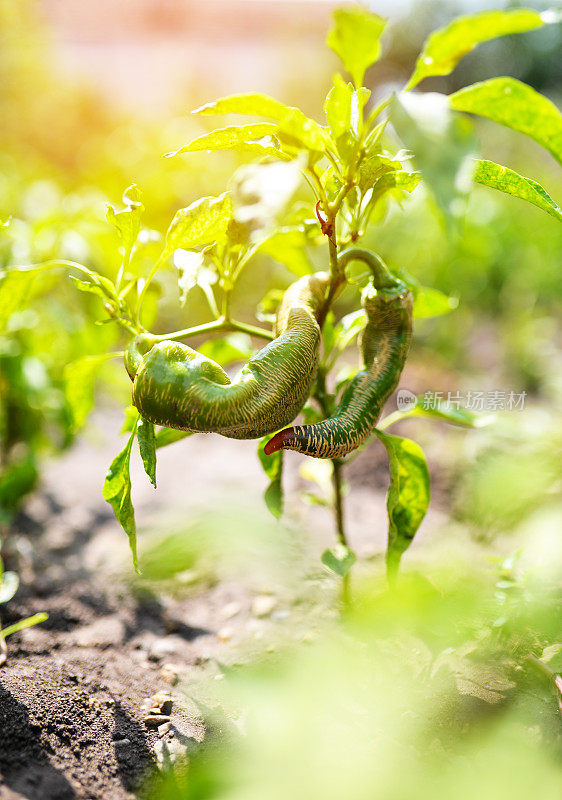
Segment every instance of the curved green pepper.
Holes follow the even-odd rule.
[[[317,316],[323,304],[329,276],[324,272],[302,278],[288,288],[282,300],[277,316],[275,331],[277,337],[251,358],[232,381],[219,365],[186,345],[167,340],[159,342],[148,334],[134,338],[125,356],[126,369],[133,380],[132,400],[142,417],[153,423],[182,430],[217,433],[236,439],[259,438],[288,424],[298,413],[307,400],[316,375],[320,337]]]
[[[340,258],[341,269],[350,260],[359,258],[370,264],[374,274],[362,295],[362,304],[368,319],[361,341],[364,368],[348,385],[333,416],[317,424],[291,427],[277,433],[265,446],[265,453],[269,454],[282,449],[290,449],[318,458],[341,458],[358,447],[372,432],[386,401],[398,383],[408,353],[412,331],[413,298],[406,285],[393,276],[379,259],[368,251],[354,250],[345,251]]]

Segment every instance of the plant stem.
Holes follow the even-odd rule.
[[[48,614],[44,612],[40,612],[29,617],[19,621],[3,629],[0,634],[3,638],[7,636],[29,627],[42,623],[48,619]]]
[[[332,459],[334,492],[335,496],[334,500],[336,524],[338,541],[345,546],[348,547],[345,531],[343,517],[342,473],[342,469],[343,465],[340,459]]]
[[[373,275],[374,286],[377,290],[392,289],[399,287],[402,283],[397,277],[392,274],[380,257],[371,251],[362,248],[352,247],[345,250],[339,254],[338,267],[342,274],[346,266],[351,262],[356,260],[364,262],[370,269]]]
[[[312,167],[307,167],[306,173],[311,176],[313,180],[317,190],[316,194],[324,208],[327,208],[328,203],[325,191],[319,176],[315,169]]]
[[[165,334],[155,335],[154,340],[159,341],[187,338],[205,333],[223,331],[239,331],[247,333],[253,336],[265,339],[271,341],[275,338],[273,334],[266,330],[255,326],[233,320],[227,320],[222,316],[211,322],[181,330]]]
[[[333,302],[345,280],[344,270],[340,270],[338,256],[337,245],[330,239],[328,240],[329,246],[330,270],[331,278],[325,301],[318,315],[318,324],[322,330],[324,322]],[[335,216],[332,221],[335,227]]]
[[[252,325],[233,320],[229,320],[229,324],[232,330],[244,332],[250,335],[265,339],[272,342],[276,337],[270,332]]]
[[[152,280],[162,265],[164,264],[168,257],[168,253],[164,250],[159,257],[153,266],[148,275],[139,296],[136,311],[136,318],[137,324],[140,328],[141,322],[141,317],[142,307],[146,293]]]
[[[542,661],[531,654],[528,654],[525,660],[544,676],[552,681],[556,678],[556,673],[546,664]]]
[[[333,468],[332,477],[334,496],[334,514],[336,526],[336,534],[339,543],[349,549],[349,547],[345,530],[344,513],[344,506],[342,473],[344,462],[340,459],[331,459]],[[331,406],[331,399],[326,390],[325,380],[326,376],[325,372],[319,367],[314,395],[325,417],[329,417],[333,410]],[[344,607],[348,606],[350,602],[350,574],[349,572],[342,578],[341,593],[341,600]]]
[[[332,459],[333,472],[332,474],[334,493],[334,507],[337,535],[339,543],[347,548],[349,547],[345,531],[343,502],[342,479],[343,462],[339,459]],[[350,573],[349,571],[342,577],[341,594],[342,606],[347,607],[350,601]]]

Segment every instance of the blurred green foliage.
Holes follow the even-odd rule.
[[[461,545],[456,556],[424,569],[424,576],[411,572],[403,575],[394,591],[388,591],[371,572],[357,589],[356,606],[342,619],[308,612],[308,626],[289,644],[284,626],[298,632],[294,619],[274,624],[268,640],[269,655],[257,659],[236,649],[222,663],[208,666],[206,677],[184,684],[184,691],[209,727],[203,745],[188,740],[189,769],[184,774],[181,762],[158,779],[147,794],[160,800],[186,800],[288,798],[399,798],[472,797],[480,792],[502,798],[524,798],[539,785],[542,796],[554,800],[559,794],[562,734],[555,677],[562,668],[562,624],[557,610],[560,594],[560,545],[553,528],[538,542],[531,536],[520,542],[519,554],[488,563]],[[548,550],[559,559],[540,559]]]

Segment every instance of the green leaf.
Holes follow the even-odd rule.
[[[362,309],[344,316],[337,324],[334,329],[334,335],[336,351],[337,354],[342,353],[361,332],[365,327],[367,323],[367,316]],[[329,363],[333,364],[334,359]]]
[[[376,182],[373,187],[373,198],[378,198],[387,192],[396,189],[411,193],[418,185],[422,177],[421,172],[410,172],[399,170],[388,172],[381,176]]]
[[[256,316],[258,320],[272,324],[275,323],[277,310],[284,294],[283,290],[279,288],[274,288],[269,290],[259,302],[256,309]]]
[[[320,488],[328,503],[333,503],[333,465],[330,460],[307,458],[299,468],[299,475],[306,480],[316,483]]]
[[[155,431],[154,424],[140,417],[137,426],[137,438],[141,457],[145,471],[149,478],[152,485],[156,488],[156,452]]]
[[[289,108],[279,101],[269,96],[258,93],[243,93],[227,96],[201,106],[193,111],[192,114],[209,115],[234,114],[259,116],[268,117],[282,122]]]
[[[245,361],[249,359],[254,352],[251,337],[244,333],[236,332],[220,338],[210,339],[198,348],[198,352],[214,361],[220,365],[224,366],[236,361]]]
[[[445,405],[433,406],[425,408],[423,404],[423,398],[419,398],[417,404],[413,410],[412,416],[435,418],[466,428],[480,428],[490,424],[493,420],[493,415],[479,414],[464,408],[457,408],[453,406],[447,407]]]
[[[105,303],[107,299],[106,293],[100,285],[87,281],[82,280],[76,277],[71,275],[70,278],[78,290],[88,293],[91,293],[97,296]]]
[[[352,100],[354,92],[352,84],[345,82],[341,75],[335,74],[333,78],[333,86],[326,98],[324,105],[324,109],[326,116],[333,138],[336,140],[345,133],[351,131]]]
[[[391,118],[396,131],[404,143],[414,154],[414,158],[426,184],[433,193],[440,207],[448,217],[459,216],[462,209],[462,200],[466,198],[472,186],[476,145],[470,120],[466,117],[454,114],[451,110],[446,96],[438,93],[419,94],[403,92],[398,96],[394,96],[391,109]]]
[[[260,251],[285,266],[298,277],[302,277],[314,271],[306,252],[307,237],[304,231],[298,227],[283,227],[278,229],[258,246]]]
[[[65,365],[64,372],[65,395],[72,417],[71,431],[74,433],[82,427],[94,404],[94,379],[99,369],[108,359],[113,358],[113,353],[85,357]]]
[[[140,230],[141,217],[144,210],[144,207],[141,201],[141,193],[136,184],[132,184],[125,191],[122,198],[125,205],[124,209],[117,211],[110,205],[107,209],[106,217],[108,222],[116,228],[119,234],[123,244],[127,260],[132,248],[136,241]]]
[[[386,173],[392,173],[401,168],[401,163],[385,157],[381,153],[376,153],[363,160],[359,168],[358,175],[358,186],[364,194],[368,189],[373,188],[376,182]]]
[[[283,511],[283,496],[282,481],[283,459],[283,451],[278,451],[268,457],[264,452],[264,447],[271,437],[266,435],[258,444],[258,457],[264,471],[270,482],[264,493],[264,498],[267,508],[276,519],[281,518]]]
[[[34,287],[35,280],[41,273],[53,269],[65,267],[76,269],[90,278],[93,283],[102,287],[104,295],[113,300],[118,299],[112,282],[95,272],[77,263],[60,259],[54,259],[42,263],[28,266],[11,266],[0,270],[0,333],[4,331],[10,317],[15,310],[20,310],[31,294],[35,294]],[[79,284],[90,285],[85,282],[79,280]]]
[[[136,425],[137,425],[139,416],[138,411],[135,406],[131,405],[125,409],[124,414],[124,418],[120,431],[121,436],[134,430]]]
[[[389,522],[388,541],[386,558],[389,577],[393,578],[397,572],[402,554],[408,549],[426,513],[430,499],[430,477],[425,457],[419,445],[408,439],[383,433],[378,430],[374,431],[387,450],[390,464],[390,484],[387,496],[387,510]]]
[[[552,102],[529,86],[513,78],[507,77],[499,77],[471,85],[449,96],[451,107],[457,110],[480,115],[528,136],[552,153],[558,162],[562,163],[562,113]]]
[[[330,138],[326,129],[321,126],[314,120],[303,114],[303,112],[296,108],[289,108],[284,119],[279,126],[278,136],[283,144],[293,145],[295,143],[308,150],[319,153],[324,153],[331,144]]]
[[[123,450],[113,459],[108,470],[102,490],[103,497],[112,507],[118,521],[123,528],[128,537],[133,559],[134,568],[138,573],[138,564],[136,542],[136,526],[131,496],[130,464],[131,448],[137,431],[135,426]]]
[[[558,220],[562,221],[562,210],[539,183],[523,176],[514,171],[488,160],[477,160],[474,181],[478,183],[498,190],[527,201],[540,208]]]
[[[277,134],[283,133],[299,142],[305,147],[312,150],[323,152],[330,143],[326,130],[315,121],[309,118],[298,108],[287,106],[269,96],[257,93],[231,95],[202,106],[193,112],[199,114],[231,114],[254,115],[272,118],[280,123]]]
[[[186,145],[171,153],[167,153],[165,157],[172,157],[186,152],[207,151],[236,150],[250,152],[278,157],[284,157],[280,150],[273,146],[271,138],[268,142],[261,142],[255,141],[268,137],[274,136],[279,130],[277,125],[270,123],[260,123],[251,125],[231,126],[215,130],[195,139]]]
[[[476,413],[466,408],[457,407],[446,401],[436,402],[433,396],[428,403],[424,396],[417,397],[406,389],[400,389],[397,396],[398,410],[386,416],[379,423],[379,431],[388,429],[391,425],[411,417],[431,418],[441,420],[457,426],[468,428],[480,428],[490,424],[494,421],[493,415]]]
[[[337,9],[334,13],[334,25],[328,34],[327,41],[328,46],[338,55],[346,69],[350,74],[357,89],[362,85],[366,69],[379,59],[381,52],[380,38],[386,25],[385,19],[360,7]]]
[[[302,491],[300,495],[301,500],[306,504],[310,506],[319,506],[327,508],[331,508],[330,502],[325,498],[314,492],[306,491]]]
[[[413,74],[408,83],[406,89],[410,90],[426,77],[446,75],[450,74],[462,57],[472,51],[477,44],[504,35],[519,33],[537,28],[548,23],[556,22],[561,18],[557,12],[547,11],[542,13],[529,9],[513,9],[505,11],[494,10],[458,17],[444,27],[432,33],[428,38],[417,60]]]
[[[20,500],[34,488],[39,475],[35,460],[33,451],[23,451],[22,455],[10,461],[2,470],[0,474],[0,525],[9,523],[19,504]]]
[[[348,572],[356,561],[356,556],[354,552],[343,544],[339,544],[331,548],[327,549],[322,553],[321,560],[326,567],[341,577],[345,577]]]
[[[181,248],[189,250],[197,246],[214,242],[225,234],[231,214],[232,205],[229,193],[224,193],[218,197],[204,197],[177,212],[167,232],[164,255],[170,257],[176,249]]]
[[[0,604],[5,603],[12,599],[16,592],[19,586],[19,576],[14,571],[6,571],[2,573],[0,580]]]
[[[439,316],[449,313],[458,307],[459,301],[457,297],[449,296],[434,288],[420,286],[414,288],[414,319],[427,318]]]
[[[168,428],[162,428],[156,433],[155,442],[156,449],[160,449],[160,448],[176,442],[193,435],[193,431],[186,431]]]
[[[21,310],[28,297],[33,283],[39,273],[39,269],[33,270],[25,270],[9,269],[0,273],[0,333],[3,333],[12,314],[17,310]]]
[[[98,273],[88,270],[90,281],[84,281],[72,275],[69,276],[75,285],[80,291],[93,293],[101,298],[105,302],[108,300],[118,303],[118,297],[115,290],[114,284],[108,279]]]

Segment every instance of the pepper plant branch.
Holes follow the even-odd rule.
[[[328,203],[326,193],[317,172],[313,167],[310,166],[306,168],[306,172],[312,177],[315,184],[317,188],[317,195],[319,198],[323,207],[323,208],[327,209]]]
[[[340,189],[334,201],[328,207],[328,218],[333,220],[335,225],[335,219],[348,193],[354,185],[354,178],[348,178]]]
[[[326,150],[326,155],[328,159],[331,163],[335,170],[339,178],[342,178],[342,173],[336,156],[330,150]]]
[[[117,274],[115,285],[116,290],[118,293],[122,282],[125,271],[129,266],[131,257],[132,249],[132,245],[124,250],[123,257],[121,265]]]
[[[332,465],[332,480],[334,495],[333,508],[338,542],[347,548],[349,547],[345,530],[344,515],[344,503],[342,479],[343,463],[341,459],[331,459]],[[326,369],[319,367],[313,396],[316,400],[325,418],[330,417],[333,412],[332,399],[326,389]],[[349,572],[342,579],[342,600],[345,606],[349,600]]]
[[[167,254],[165,249],[159,257],[153,266],[148,275],[139,296],[136,313],[136,319],[138,327],[141,328],[141,315],[143,303],[150,284],[157,272],[167,259]]]
[[[210,285],[204,284],[199,286],[205,295],[210,310],[213,315],[218,318],[220,315],[213,291]]]
[[[230,321],[230,308],[231,302],[232,288],[230,285],[227,289],[225,286],[222,301],[222,319],[226,322]]]
[[[332,459],[333,472],[332,476],[333,480],[334,494],[334,505],[337,533],[338,541],[343,545],[348,547],[347,539],[344,526],[343,511],[343,499],[342,476],[342,470],[343,464],[340,459]]]
[[[193,337],[205,333],[227,331],[239,331],[247,333],[253,336],[265,339],[271,341],[275,338],[273,334],[264,329],[258,327],[221,316],[217,319],[211,322],[177,331],[170,333],[157,335],[153,338],[159,342],[174,339],[179,339]]]
[[[341,460],[337,459],[332,459],[332,476],[334,492],[334,510],[338,540],[341,545],[349,549],[345,531],[343,509],[342,464]],[[349,605],[350,597],[350,572],[348,571],[342,576],[341,591],[341,599],[344,607]]]
[[[528,654],[525,659],[527,663],[533,666],[535,670],[536,670],[542,674],[547,678],[552,681],[556,680],[557,673],[541,660],[537,658],[532,654]]]
[[[338,263],[339,269],[343,271],[348,264],[355,260],[363,261],[370,269],[373,275],[374,285],[377,290],[394,289],[400,285],[401,281],[392,274],[381,258],[374,253],[365,249],[353,247],[345,250],[339,255]]]
[[[318,317],[318,323],[321,329],[322,329],[327,315],[336,296],[345,280],[345,276],[342,270],[340,270],[339,265],[337,246],[333,240],[329,238],[328,242],[329,246],[330,272],[331,277],[326,296],[323,306],[320,311]],[[335,225],[335,215],[330,221]]]

